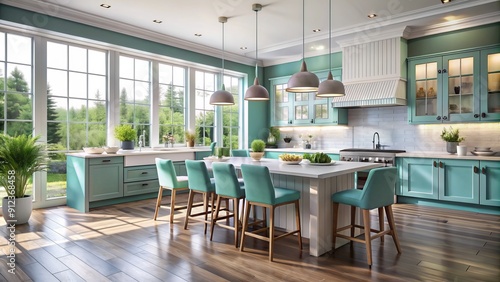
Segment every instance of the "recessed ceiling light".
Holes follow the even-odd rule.
[[[110,8],[111,6],[107,4],[101,4],[100,6],[104,8]]]
[[[240,47],[241,50],[247,50],[247,47],[245,46]]]
[[[313,29],[313,32],[317,33],[315,32],[320,32],[322,30],[318,29]]]
[[[159,24],[163,22],[160,20],[155,20],[157,19],[153,20],[154,23],[158,23]]]
[[[375,18],[377,15],[373,13],[372,14],[368,14],[368,18]]]
[[[442,0],[440,1],[444,4],[451,2],[451,0]]]
[[[203,35],[200,33],[195,33],[194,35],[197,37],[201,37]]]

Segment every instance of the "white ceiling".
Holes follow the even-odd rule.
[[[302,0],[102,0],[0,0],[2,3],[121,32],[157,41],[178,47],[219,57],[222,53],[222,24],[217,21],[219,16],[229,17],[225,27],[225,42],[226,58],[245,63],[253,64],[255,56],[255,13],[252,9],[252,4],[259,3],[263,5],[263,9],[258,13],[259,29],[259,58],[264,65],[269,65],[297,60],[301,58],[303,49],[302,16]],[[340,50],[336,42],[344,40],[362,41],[379,36],[385,30],[402,29],[407,26],[410,33],[406,36],[411,38],[483,24],[500,21],[500,0],[455,0],[448,4],[442,4],[440,0],[332,0],[332,42],[334,51]],[[328,12],[329,0],[305,0],[305,31],[304,44],[307,57],[328,53]],[[112,5],[108,10],[99,6],[103,3]],[[374,20],[367,17],[370,12],[378,15]],[[154,19],[164,21],[160,24],[154,23]],[[312,29],[322,29],[315,34]],[[203,36],[195,37],[196,32]],[[249,49],[240,50],[243,46]]]

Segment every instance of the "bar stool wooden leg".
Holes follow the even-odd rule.
[[[211,224],[211,230],[210,241],[212,241],[214,229],[214,226],[218,218],[220,207],[221,198],[219,194],[217,197],[216,206],[215,212],[212,213]]]
[[[235,198],[233,198],[233,212],[234,230],[235,228],[234,233],[235,247],[238,248],[239,232],[240,228],[239,219],[239,199]]]
[[[333,214],[332,219],[333,217],[332,232],[332,250],[335,251],[336,245],[337,229],[338,219],[337,219],[339,207],[339,203],[334,202],[332,205],[333,209]]]
[[[299,245],[300,250],[302,250],[302,243],[301,230],[300,215],[299,204],[299,200],[295,201],[295,205],[296,221],[298,233],[298,237]]]
[[[184,229],[187,229],[189,217],[191,216],[191,212],[193,203],[194,194],[193,190],[190,190],[189,193],[188,201],[188,205],[186,210],[186,214],[184,226]]]
[[[350,232],[350,236],[353,237],[354,237],[355,233],[355,226],[356,212],[356,208],[355,206],[351,206],[350,212],[351,210],[350,221],[350,227],[351,225]],[[352,246],[353,245],[353,241],[350,241],[350,245]]]
[[[364,210],[363,208],[363,214],[365,238],[366,249],[367,261],[369,266],[371,267],[372,263],[371,243],[370,221],[370,214],[369,210]]]
[[[160,208],[162,197],[163,187],[161,186],[160,185],[159,189],[156,205],[154,216],[154,220],[158,219],[157,218],[158,213]]]
[[[382,207],[378,208],[379,224],[379,231],[382,232],[384,231],[384,209],[385,208]],[[384,237],[386,236],[380,236],[381,242],[384,242]]]
[[[395,226],[394,218],[393,214],[392,207],[391,205],[387,206],[386,205],[385,209],[389,226],[391,230],[391,236],[392,236],[396,246],[398,253],[401,253],[401,249]]]
[[[269,238],[269,261],[273,262],[274,246],[274,214],[275,208],[274,206],[270,206],[270,219]]]
[[[244,216],[243,220],[242,233],[240,243],[240,251],[244,252],[244,247],[245,233],[248,227],[248,222],[251,205],[249,201],[245,201]],[[255,209],[255,206],[254,207]]]
[[[174,219],[175,207],[176,195],[176,191],[177,190],[173,189],[171,191],[171,197],[170,214],[170,223],[172,224]]]

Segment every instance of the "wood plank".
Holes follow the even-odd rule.
[[[59,280],[43,266],[39,263],[32,263],[34,264],[27,265],[24,269],[24,270],[28,276],[33,277],[33,281],[54,282],[59,282]]]
[[[36,249],[29,251],[30,254],[35,260],[52,274],[63,271],[68,269],[67,267],[56,258],[42,248],[38,248],[40,249]],[[25,268],[29,270],[29,267]]]
[[[85,280],[70,269],[67,269],[67,270],[54,274],[54,276],[62,282],[85,282]]]
[[[70,255],[60,258],[60,261],[64,263],[68,268],[75,272],[78,276],[83,277],[85,277],[85,280],[92,281],[110,281],[106,277],[99,273],[99,272],[83,262],[83,261],[73,255]]]

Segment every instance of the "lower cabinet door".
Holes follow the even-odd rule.
[[[149,181],[134,182],[126,183],[124,185],[124,196],[139,195],[156,192],[158,192],[159,188],[159,184],[158,180],[151,180]]]
[[[480,204],[483,205],[496,206],[500,206],[500,162],[490,161],[480,161]]]
[[[473,160],[453,160],[446,159],[440,160],[439,177],[439,199],[443,200],[475,204],[479,204],[479,161]]]
[[[408,196],[432,199],[438,199],[438,173],[437,160],[420,158],[404,158],[402,161],[403,170],[401,182],[401,192],[403,196]]]
[[[89,202],[102,200],[115,198],[119,197],[123,197],[123,164],[109,164],[105,165],[89,165],[88,179],[89,187]]]

